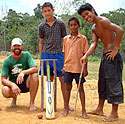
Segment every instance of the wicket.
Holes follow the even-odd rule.
[[[43,111],[44,107],[44,62],[48,63],[46,62],[49,61],[53,61],[54,69],[54,109],[56,113],[57,107],[56,103],[57,99],[57,95],[56,94],[57,90],[56,92],[57,87],[57,83],[56,74],[56,59],[41,59],[41,111]]]

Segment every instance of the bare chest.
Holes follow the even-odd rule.
[[[105,37],[106,30],[104,30],[106,29],[100,26],[96,26],[95,28],[95,32],[97,36],[101,39]]]

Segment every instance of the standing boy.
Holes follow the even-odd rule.
[[[65,35],[66,37],[66,31],[65,24],[61,21],[57,19],[53,15],[54,10],[53,5],[49,2],[45,2],[42,7],[42,12],[46,19],[44,22],[39,25],[39,35],[40,39],[39,46],[39,54],[42,60],[43,59],[57,59],[56,64],[56,68],[57,76],[58,76],[61,83],[61,87],[64,103],[64,109],[65,107],[65,84],[63,82],[63,75],[61,71],[63,67],[64,60],[64,56],[62,52],[62,39]],[[50,63],[50,78],[52,82],[53,80],[53,64],[51,60]],[[46,74],[46,68],[44,68],[45,76]],[[40,70],[40,75],[41,73],[41,68]],[[46,67],[45,64],[44,67]],[[71,110],[73,109],[71,108],[70,108]]]
[[[74,78],[78,87],[79,79],[79,78],[81,71],[82,65],[80,64],[80,60],[83,55],[85,54],[88,49],[88,43],[87,38],[78,32],[78,30],[80,27],[79,21],[78,18],[74,17],[71,17],[68,22],[68,28],[70,29],[71,33],[72,34],[65,37],[64,36],[63,43],[64,61],[64,65],[63,69],[64,73],[64,83],[66,83],[66,93],[65,91],[66,97],[66,106],[64,111],[63,114],[64,115],[66,116],[69,112],[69,107],[68,109],[69,104],[70,94],[72,87],[72,82]],[[79,91],[80,97],[82,108],[82,115],[84,118],[88,118],[88,116],[85,109],[85,95],[84,91],[83,84],[85,81],[84,77],[88,75],[87,66],[87,61],[84,66],[83,76],[80,84],[80,88]]]
[[[4,97],[8,98],[12,98],[11,107],[16,106],[17,96],[21,94],[19,93],[23,93],[30,92],[30,111],[35,111],[36,109],[35,105],[34,104],[35,99],[38,88],[39,83],[38,76],[38,70],[37,66],[32,57],[30,53],[25,51],[26,52],[22,51],[23,47],[23,43],[21,39],[19,38],[14,38],[11,43],[11,49],[13,53],[8,57],[4,60],[2,68],[1,79],[2,84],[4,85],[2,89],[2,93]],[[10,77],[9,78],[9,79],[6,78]]]
[[[86,21],[90,23],[94,23],[93,27],[92,28],[92,43],[89,49],[86,53],[80,60],[86,63],[89,55],[90,55],[95,51],[98,41],[99,37],[104,47],[103,54],[103,56],[101,62],[99,72],[98,88],[99,96],[99,102],[98,106],[95,111],[89,112],[90,114],[103,115],[103,108],[105,99],[107,99],[108,103],[111,103],[112,105],[112,109],[111,114],[104,119],[104,121],[113,121],[118,120],[118,106],[119,104],[124,102],[123,97],[123,91],[122,78],[123,62],[120,54],[118,50],[121,42],[122,40],[123,33],[123,29],[117,25],[111,22],[110,21],[110,20],[104,17],[98,17],[96,12],[92,6],[88,3],[85,3],[87,4],[81,6],[78,10],[78,14],[80,14],[84,19]]]

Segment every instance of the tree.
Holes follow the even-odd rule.
[[[41,11],[42,11],[42,8],[40,4],[37,4],[37,6],[34,10],[34,12],[35,16],[39,19],[43,19],[44,17]]]

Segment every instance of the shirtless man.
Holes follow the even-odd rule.
[[[92,28],[92,43],[89,48],[85,55],[81,58],[81,62],[82,62],[86,63],[88,59],[88,56],[92,54],[95,50],[97,46],[98,41],[99,37],[104,47],[103,55],[100,66],[99,73],[98,87],[99,99],[99,103],[97,107],[94,111],[88,112],[89,114],[104,115],[103,110],[104,103],[107,98],[108,103],[112,104],[112,110],[109,116],[105,117],[104,120],[105,121],[114,121],[118,120],[118,106],[119,104],[124,102],[123,97],[123,91],[122,78],[123,62],[120,54],[118,50],[121,42],[122,40],[123,33],[123,29],[117,25],[110,22],[110,20],[104,17],[99,17],[93,7],[89,3],[85,3],[87,4],[81,6],[78,10],[78,14],[80,14],[83,18],[86,21],[90,23],[94,23],[93,27]]]

